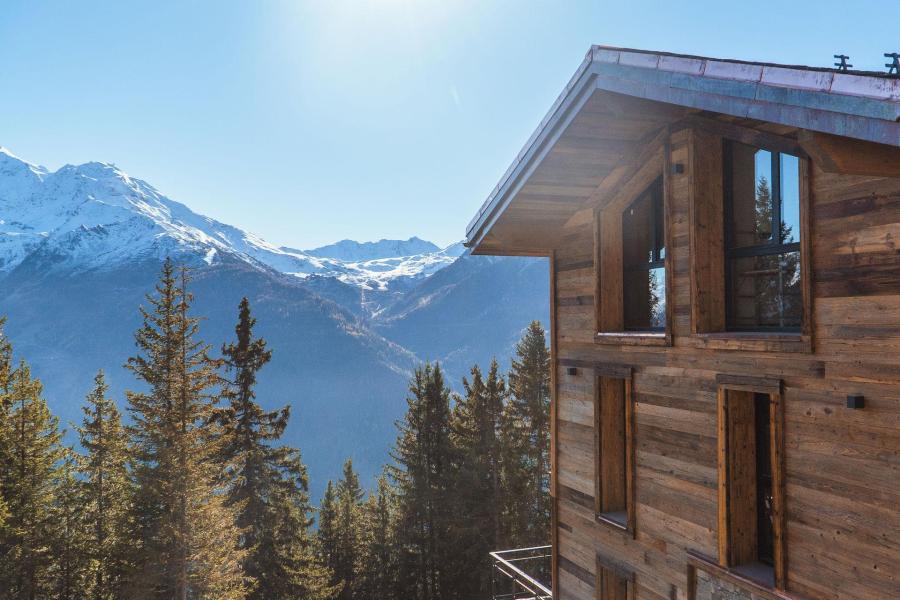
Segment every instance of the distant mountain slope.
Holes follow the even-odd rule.
[[[265,337],[274,352],[272,362],[261,371],[258,398],[268,408],[290,403],[294,409],[286,440],[301,447],[309,467],[315,494],[320,493],[327,479],[336,476],[345,457],[351,454],[366,478],[377,472],[387,459],[387,449],[397,436],[393,423],[405,408],[406,383],[417,361],[411,353],[370,331],[332,302],[321,299],[304,288],[302,281],[266,274],[237,261],[198,269],[191,287],[196,299],[194,314],[204,316],[201,333],[217,355],[222,342],[233,337],[238,303],[244,294],[250,298],[259,334]],[[81,420],[80,404],[90,387],[93,374],[101,367],[107,372],[113,396],[124,406],[124,391],[138,384],[121,365],[135,352],[133,333],[141,323],[138,307],[155,282],[160,266],[156,261],[134,263],[120,269],[94,270],[72,275],[49,269],[42,263],[30,260],[0,280],[0,310],[8,316],[7,332],[19,357],[27,358],[45,385],[45,395],[65,426]]]
[[[435,253],[441,250],[438,246],[431,242],[423,240],[417,237],[412,237],[407,240],[391,240],[383,239],[376,242],[359,242],[347,239],[311,250],[306,250],[305,254],[318,257],[336,259],[347,262],[360,262],[379,259]]]
[[[545,260],[467,256],[459,243],[443,249],[418,238],[359,243],[347,240],[309,252],[277,247],[245,231],[198,214],[110,164],[68,165],[54,172],[26,162],[0,148],[0,315],[8,315],[7,331],[19,356],[28,360],[45,385],[46,397],[65,425],[81,419],[80,406],[98,367],[106,370],[114,397],[124,406],[124,391],[136,385],[122,365],[134,352],[133,333],[140,323],[138,308],[154,285],[165,256],[192,267],[195,314],[205,316],[201,333],[215,350],[232,336],[238,302],[244,294],[250,298],[260,334],[267,338],[275,356],[260,375],[259,399],[269,409],[289,402],[295,407],[286,439],[301,448],[310,470],[313,496],[319,496],[327,480],[338,475],[342,461],[350,455],[367,483],[379,471],[397,434],[393,423],[404,414],[409,374],[423,360],[440,360],[448,370],[448,383],[459,389],[459,380],[473,362],[484,364],[496,354],[506,369],[513,345],[530,319],[547,317],[547,270]]]
[[[492,357],[497,356],[504,368],[508,368],[508,360],[514,350],[514,346],[531,320],[540,318],[546,327],[549,313],[549,276],[547,260],[533,258],[472,256],[467,254],[416,286],[374,320],[373,327],[381,334],[411,351],[421,359],[442,362],[455,384],[474,362],[486,366]]]

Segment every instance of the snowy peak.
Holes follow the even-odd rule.
[[[415,236],[405,240],[394,240],[382,239],[376,242],[359,242],[346,239],[333,244],[305,251],[309,255],[320,257],[332,258],[346,262],[359,262],[380,259],[429,254],[440,251],[440,248],[431,242],[423,240]]]
[[[188,207],[166,197],[149,184],[129,175],[111,163],[91,162],[80,165],[66,165],[54,172],[20,159],[4,148],[0,148],[0,275],[13,270],[30,257],[49,268],[62,268],[72,271],[101,269],[141,259],[171,256],[189,264],[216,264],[226,259],[238,259],[256,268],[301,278],[313,275],[332,277],[365,290],[388,290],[393,284],[424,278],[454,261],[464,250],[458,243],[444,249],[419,238],[370,242],[343,241],[307,251],[278,247],[253,234],[191,211]]]

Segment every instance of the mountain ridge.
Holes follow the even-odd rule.
[[[173,255],[187,262],[214,264],[226,253],[260,268],[270,268],[280,273],[302,278],[313,274],[333,276],[348,283],[369,289],[388,290],[395,279],[414,279],[427,276],[459,256],[417,237],[406,240],[381,240],[377,242],[359,242],[348,240],[306,251],[275,245],[250,232],[197,213],[162,194],[147,182],[129,175],[111,163],[95,162],[64,166],[54,172],[21,159],[5,148],[0,148],[0,271],[10,271],[34,250],[70,257],[65,268],[107,268],[148,256],[159,258]]]

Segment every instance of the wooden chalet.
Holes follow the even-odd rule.
[[[552,592],[560,600],[769,599],[900,599],[900,79],[892,75],[736,61],[595,46],[469,226],[466,243],[476,254],[548,256],[551,264],[552,412]]]

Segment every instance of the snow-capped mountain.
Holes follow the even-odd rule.
[[[394,240],[382,239],[376,242],[359,242],[347,239],[326,246],[304,251],[309,255],[324,258],[331,258],[347,262],[364,262],[376,259],[382,259],[403,256],[411,256],[436,253],[442,250],[433,243],[414,236],[406,240]]]
[[[144,181],[131,177],[112,164],[93,162],[77,166],[67,165],[54,172],[20,159],[4,148],[0,148],[0,272],[9,272],[33,253],[56,259],[55,264],[68,270],[109,268],[140,259],[174,256],[188,263],[218,264],[228,258],[234,258],[260,268],[268,268],[284,274],[302,278],[315,274],[334,277],[346,283],[370,290],[387,290],[397,280],[413,280],[425,277],[454,261],[464,250],[456,243],[445,250],[418,238],[361,243],[348,240],[309,251],[276,246],[251,233],[193,212],[184,205],[166,197]]]

